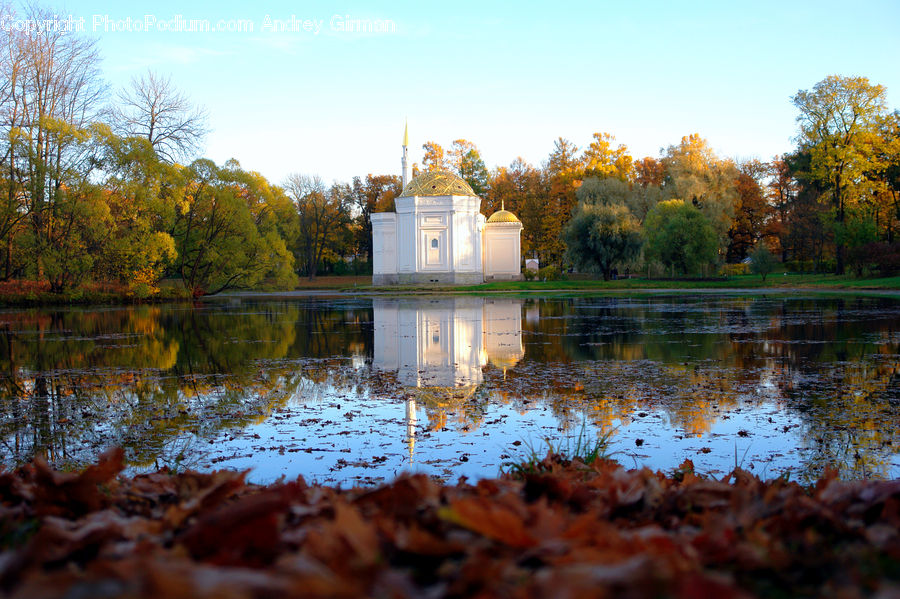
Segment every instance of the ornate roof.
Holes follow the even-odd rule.
[[[463,196],[477,196],[466,181],[454,174],[446,171],[432,171],[420,174],[412,179],[403,190],[399,197],[426,196],[446,196],[450,195]]]
[[[487,223],[519,223],[520,221],[513,213],[505,210],[506,209],[502,209],[495,212],[487,219]]]

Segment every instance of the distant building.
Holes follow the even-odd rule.
[[[521,278],[521,239],[522,224],[514,214],[501,208],[487,219],[480,212],[481,201],[466,181],[452,173],[444,171],[425,172],[410,180],[407,150],[409,134],[406,130],[403,141],[402,166],[403,191],[395,200],[395,212],[372,213],[373,257],[373,284],[425,283],[472,284],[493,280],[512,280]]]

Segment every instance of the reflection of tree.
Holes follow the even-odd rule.
[[[294,358],[307,354],[310,349],[297,341],[300,334],[327,339],[317,351],[342,354],[349,344],[364,355],[368,346],[358,326],[340,329],[348,311],[320,305],[301,309],[297,304],[268,302],[258,304],[177,306],[11,313],[0,316],[0,441],[6,445],[5,461],[28,460],[35,452],[43,452],[59,466],[89,460],[97,449],[113,444],[125,446],[131,464],[149,464],[173,438],[190,435],[209,439],[222,429],[243,426],[258,421],[294,395],[301,386],[316,377],[315,368],[299,367]],[[359,321],[366,321],[364,313],[351,315]],[[340,335],[329,335],[329,327]]]
[[[886,473],[898,442],[893,431],[898,409],[896,303],[878,298],[824,299],[711,298],[701,303],[691,298],[634,298],[531,300],[525,311],[538,304],[541,319],[525,319],[526,360],[500,380],[499,373],[485,375],[486,386],[502,388],[491,396],[525,411],[537,404],[549,405],[563,428],[587,420],[604,430],[630,421],[636,411],[655,410],[666,413],[670,424],[687,434],[700,435],[710,430],[716,420],[743,401],[748,407],[772,400],[804,419],[801,443],[808,447],[811,468],[818,470],[827,459],[843,464],[853,475]]]
[[[429,429],[483,427],[493,405],[506,404],[521,412],[547,408],[562,428],[577,428],[584,421],[606,431],[652,410],[685,435],[704,435],[729,411],[771,402],[803,423],[784,438],[799,439],[810,475],[832,460],[853,476],[886,474],[900,440],[895,430],[900,400],[899,334],[896,322],[896,303],[886,299],[690,298],[586,298],[526,299],[523,324],[524,359],[499,367],[488,364],[479,387],[419,391],[414,400],[427,416]],[[191,437],[200,448],[222,430],[254,423],[288,401],[316,402],[336,395],[356,394],[398,403],[410,394],[393,373],[373,368],[373,308],[367,303],[327,300],[294,302],[224,300],[200,305],[0,313],[0,438],[5,462],[28,459],[35,451],[44,451],[59,465],[89,460],[97,449],[112,443],[124,445],[133,464],[152,464],[155,457]]]

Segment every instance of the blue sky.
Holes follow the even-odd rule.
[[[637,157],[652,155],[691,132],[699,132],[721,156],[765,159],[791,149],[796,128],[790,96],[831,74],[860,75],[887,86],[890,106],[897,107],[900,90],[900,2],[792,2],[788,1],[682,2],[397,2],[380,4],[339,0],[324,2],[118,2],[84,0],[76,3],[46,3],[60,14],[86,18],[87,34],[98,38],[105,75],[113,91],[149,68],[172,77],[176,85],[209,110],[211,130],[204,154],[220,163],[232,157],[278,184],[291,172],[320,175],[327,181],[372,173],[398,173],[404,120],[409,119],[412,160],[421,161],[421,143],[432,139],[446,146],[461,137],[476,143],[489,167],[508,164],[519,155],[535,165],[545,160],[559,135],[583,148],[596,130],[610,132]],[[173,18],[252,21],[253,32],[103,31],[104,18],[145,20],[145,14],[165,23]],[[391,21],[396,29],[385,33],[345,33],[332,27],[346,18]],[[262,27],[269,19],[322,21],[320,32],[276,32]]]

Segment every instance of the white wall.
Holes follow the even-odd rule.
[[[397,221],[395,213],[376,213],[371,215],[373,242],[373,274],[392,274],[397,272]]]
[[[484,230],[484,277],[489,278],[493,277],[504,278],[516,278],[522,275],[520,263],[521,259],[520,238],[522,227],[521,223],[486,223]]]

